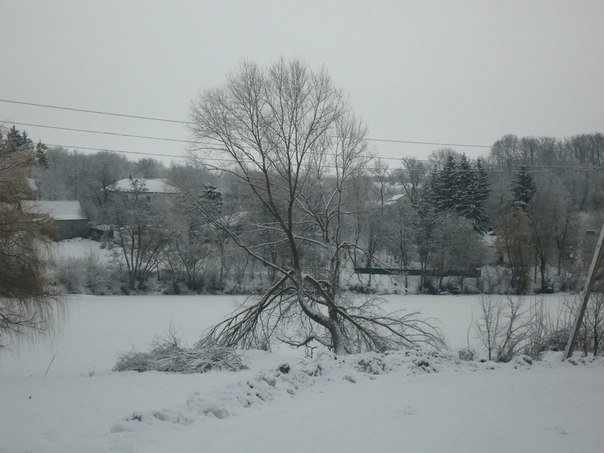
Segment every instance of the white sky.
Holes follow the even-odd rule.
[[[227,73],[246,57],[266,65],[279,57],[301,58],[315,68],[325,63],[335,82],[349,93],[356,112],[366,120],[373,138],[490,145],[504,134],[564,136],[604,130],[604,0],[488,1],[220,1],[52,1],[0,0],[0,99],[4,99],[187,120],[189,103],[198,91],[222,84]],[[187,139],[188,131],[179,125],[20,106],[0,102],[0,120]],[[186,149],[183,144],[114,137],[19,126],[46,143],[182,155]],[[375,154],[388,157],[425,157],[438,146],[372,143]],[[481,148],[455,148],[474,158],[489,151]]]

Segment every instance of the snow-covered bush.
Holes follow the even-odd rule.
[[[83,292],[84,273],[82,267],[82,259],[70,257],[58,261],[56,268],[56,279],[65,289],[67,293],[75,294]]]
[[[100,295],[114,293],[113,286],[118,281],[118,277],[112,268],[104,264],[97,253],[90,251],[81,258],[70,257],[58,260],[56,267],[56,277],[58,281],[65,289],[67,293],[77,294],[82,293]]]
[[[510,291],[511,288],[510,283],[511,275],[510,270],[502,266],[483,266],[481,269],[481,274],[477,281],[477,285],[480,291],[489,294],[504,294]]]
[[[247,368],[242,359],[233,349],[220,347],[204,348],[186,348],[181,346],[179,338],[171,333],[167,339],[156,341],[149,352],[141,352],[131,351],[120,356],[113,371],[155,371],[187,374],[202,373],[212,370],[240,371]]]

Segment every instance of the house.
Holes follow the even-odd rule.
[[[86,237],[88,234],[88,228],[89,220],[83,213],[79,201],[65,201],[33,200],[25,200],[21,202],[21,208],[23,212],[33,215],[40,215],[49,216],[52,220],[59,239],[62,240],[78,237]]]
[[[168,184],[165,179],[157,179],[135,178],[129,177],[118,181],[105,189],[113,195],[122,196],[135,193],[144,193],[145,199],[149,202],[171,199],[176,195],[180,193],[178,189]]]

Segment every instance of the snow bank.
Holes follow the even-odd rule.
[[[196,392],[187,399],[185,404],[165,409],[142,412],[136,412],[111,428],[111,433],[135,431],[163,422],[187,425],[200,421],[200,417],[211,417],[222,419],[241,413],[242,409],[265,404],[274,400],[292,397],[312,386],[342,383],[356,383],[363,380],[374,379],[381,374],[396,373],[406,376],[449,371],[455,372],[527,368],[533,363],[529,357],[519,357],[510,364],[503,365],[485,361],[463,361],[455,353],[431,351],[419,348],[403,351],[394,351],[387,353],[368,353],[337,357],[329,353],[322,353],[314,358],[280,364],[276,369],[264,370],[247,380],[234,383],[220,390],[207,394]]]

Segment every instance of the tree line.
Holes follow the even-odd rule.
[[[536,288],[541,291],[577,289],[580,284],[591,239],[590,232],[597,228],[604,202],[604,187],[600,154],[604,152],[603,134],[584,134],[566,139],[504,137],[496,142],[487,156],[473,160],[451,149],[436,150],[427,161],[404,159],[393,169],[378,159],[365,164],[365,170],[346,188],[349,207],[342,229],[347,238],[360,247],[350,252],[351,266],[358,268],[399,268],[405,277],[405,270],[420,270],[420,280],[414,290],[432,292],[469,290],[524,293]],[[256,206],[252,217],[249,209],[255,202],[248,190],[230,176],[214,171],[202,162],[173,163],[168,166],[151,158],[132,161],[111,152],[88,154],[60,148],[45,149],[38,143],[31,175],[36,182],[40,199],[79,199],[92,223],[117,225],[117,241],[123,246],[132,242],[118,240],[127,225],[139,222],[136,231],[156,238],[148,243],[151,249],[160,244],[156,258],[139,259],[133,269],[129,269],[129,253],[123,253],[131,290],[156,272],[158,267],[168,267],[173,288],[195,291],[244,291],[253,287],[253,280],[271,272],[238,252],[231,241],[193,210],[194,201],[182,194],[196,192],[196,200],[214,204],[214,209],[227,217],[239,216],[242,223],[261,223],[267,206]],[[170,207],[142,204],[132,199],[129,206],[117,207],[111,197],[111,184],[129,176],[142,179],[162,178],[182,190]],[[279,245],[267,247],[270,230],[255,231],[258,248],[269,248],[275,259],[279,259]],[[188,219],[188,226],[165,224],[166,209],[177,210],[179,220]],[[465,276],[482,267],[484,282],[471,286]],[[140,223],[156,217],[146,232]],[[333,176],[328,168],[323,178],[329,181]],[[145,209],[145,216],[135,214],[137,210]],[[252,228],[237,226],[248,234]],[[370,286],[373,278],[370,273],[366,278]]]

